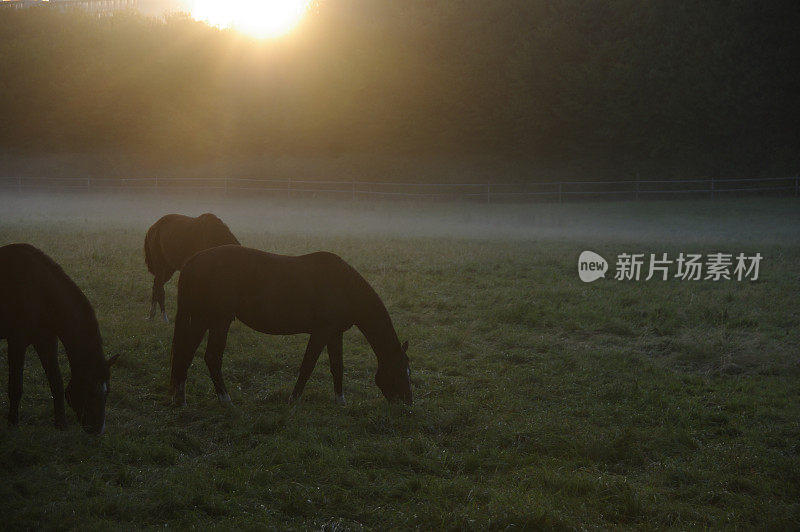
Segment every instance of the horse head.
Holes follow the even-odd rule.
[[[106,401],[110,388],[110,368],[120,356],[116,354],[107,361],[103,361],[101,366],[83,375],[73,375],[65,390],[65,399],[76,414],[82,427],[86,432],[99,435],[103,433],[105,425],[105,411]]]
[[[406,341],[400,346],[400,352],[394,354],[391,360],[379,365],[375,378],[376,384],[382,392],[386,399],[391,402],[401,400],[408,405],[412,404],[412,396],[410,376],[409,361],[407,354],[408,342]]]

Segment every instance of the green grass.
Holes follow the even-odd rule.
[[[218,403],[200,351],[190,371],[187,408],[165,406],[171,326],[146,321],[151,281],[143,262],[142,239],[152,213],[144,212],[140,218],[103,224],[91,216],[1,218],[0,243],[27,240],[57,259],[95,305],[108,355],[124,354],[113,372],[105,435],[99,439],[82,433],[71,414],[66,433],[52,428],[52,408],[43,373],[32,349],[28,354],[19,428],[0,427],[0,528],[216,527],[221,528],[466,528],[797,528],[800,524],[800,307],[797,296],[800,243],[763,238],[680,241],[680,233],[667,240],[648,233],[637,242],[607,239],[478,239],[273,230],[230,224],[244,244],[291,255],[319,249],[334,250],[357,268],[382,295],[402,339],[409,339],[415,402],[411,408],[387,405],[373,381],[375,359],[362,336],[355,329],[345,335],[345,408],[335,404],[326,355],[321,358],[297,409],[286,405],[307,338],[262,336],[235,322],[231,330],[222,368],[235,406],[229,410]],[[576,257],[585,248],[608,257],[620,252],[759,251],[765,256],[759,283],[578,281]],[[638,206],[635,215],[648,220],[648,208],[692,219],[695,204],[672,203]],[[748,204],[719,205],[714,223],[737,223]],[[776,202],[775,227],[797,222],[796,204]],[[6,391],[6,346],[0,346],[0,390]],[[175,313],[175,280],[168,285],[168,311]],[[612,214],[615,205],[577,207]],[[761,224],[769,210],[756,201]],[[707,212],[694,218],[703,226]]]

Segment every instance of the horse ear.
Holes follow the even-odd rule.
[[[113,356],[109,359],[106,362],[107,367],[110,367],[119,359],[120,355],[121,354],[118,354]]]
[[[409,344],[407,340],[401,345],[401,347],[404,353],[407,352],[408,346]]]

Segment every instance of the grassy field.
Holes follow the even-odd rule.
[[[35,353],[28,352],[19,428],[0,427],[0,528],[98,528],[125,527],[312,528],[330,530],[405,528],[513,529],[518,528],[800,528],[800,210],[796,200],[499,206],[422,204],[364,204],[238,200],[101,197],[8,197],[0,214],[0,243],[28,241],[54,257],[83,289],[97,311],[107,355],[124,354],[112,374],[106,434],[98,439],[80,431],[71,412],[67,432],[54,430],[49,392]],[[172,326],[146,321],[151,281],[141,253],[145,229],[163,212],[198,214],[208,209],[221,214],[245,245],[291,255],[327,248],[355,266],[381,293],[402,339],[409,339],[415,399],[413,407],[388,406],[372,380],[377,363],[357,330],[345,334],[345,407],[335,405],[326,356],[322,355],[299,407],[287,406],[307,337],[266,337],[234,323],[222,367],[235,406],[219,405],[200,351],[190,371],[187,408],[165,407]],[[760,252],[764,257],[759,282],[579,282],[576,257],[586,248],[610,258],[621,252]],[[0,408],[6,411],[6,345],[0,346]],[[175,279],[168,286],[168,311],[175,313]]]

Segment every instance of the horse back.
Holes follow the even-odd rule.
[[[254,329],[271,334],[291,334],[311,331],[322,326],[331,325],[344,330],[353,325],[354,274],[359,275],[335,254],[323,252],[294,257],[268,253],[240,246],[228,245],[206,250],[195,255],[184,265],[178,284],[178,313],[185,312],[209,322],[224,322],[236,318]]]
[[[237,239],[220,219],[212,214],[207,213],[195,218],[176,214],[165,215],[150,228],[145,239],[145,256],[149,271],[155,274],[157,269],[163,272],[172,272],[181,269],[188,258],[200,251],[216,246],[228,244],[239,244]]]

